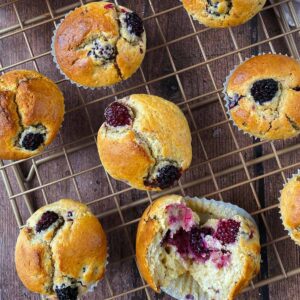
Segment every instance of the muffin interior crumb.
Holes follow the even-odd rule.
[[[232,288],[240,279],[243,266],[243,259],[241,259],[240,238],[251,241],[254,237],[254,228],[238,216],[226,219],[218,219],[213,215],[208,213],[201,216],[204,220],[199,219],[198,215],[185,203],[176,203],[170,204],[165,208],[166,220],[166,224],[157,235],[150,247],[148,253],[149,266],[158,286],[168,290],[180,287],[186,294],[191,295],[196,299],[204,292],[208,299],[227,299],[229,293]]]

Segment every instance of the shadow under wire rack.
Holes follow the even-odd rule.
[[[275,282],[300,274],[300,265],[298,249],[283,229],[278,212],[279,191],[287,180],[300,166],[300,138],[273,142],[255,140],[239,131],[228,119],[222,95],[223,83],[230,70],[246,58],[264,52],[288,54],[299,60],[300,38],[300,22],[295,9],[295,1],[283,0],[268,2],[263,10],[249,22],[236,28],[218,29],[206,28],[194,21],[187,14],[179,1],[171,0],[143,0],[113,1],[135,10],[143,17],[147,34],[148,48],[143,65],[132,78],[112,88],[92,90],[79,89],[61,76],[52,60],[50,47],[53,30],[67,12],[90,1],[44,0],[33,2],[29,0],[8,0],[0,4],[0,73],[15,69],[34,69],[53,79],[65,94],[66,112],[64,124],[55,142],[39,155],[22,161],[0,161],[0,170],[7,196],[19,228],[25,223],[27,218],[39,207],[62,198],[73,198],[85,202],[100,219],[107,233],[110,251],[109,263],[105,278],[97,287],[94,293],[90,293],[82,299],[158,299],[140,276],[135,262],[134,243],[137,224],[144,209],[157,197],[169,193],[212,198],[233,202],[251,212],[260,227],[262,247],[262,264],[261,273],[244,292],[239,299],[258,298],[258,294],[265,294],[265,288]],[[95,143],[97,131],[103,120],[103,109],[114,100],[133,93],[146,93],[158,95],[174,102],[183,110],[190,124],[193,140],[193,161],[190,168],[175,186],[161,193],[138,191],[110,178],[100,164]],[[167,295],[159,299],[168,299]]]

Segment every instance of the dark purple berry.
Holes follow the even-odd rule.
[[[300,91],[300,86],[296,86],[298,87],[293,88],[294,91]]]
[[[235,242],[239,231],[240,226],[240,222],[230,219],[226,220],[221,220],[218,222],[218,226],[216,231],[214,235],[215,238],[219,240],[224,244],[230,244]]]
[[[176,181],[181,177],[181,173],[179,169],[175,166],[171,165],[166,165],[158,170],[158,173],[156,179],[158,188],[164,189],[170,187]]]
[[[56,288],[55,291],[59,300],[76,300],[78,295],[78,287],[74,287],[68,286],[69,287],[64,287],[64,285],[60,288]]]
[[[170,231],[167,232],[161,243],[163,245],[171,245],[176,247],[178,253],[183,256],[187,256],[189,252],[189,233],[184,230],[181,227],[171,238],[171,234]]]
[[[272,79],[265,79],[257,81],[256,81],[251,88],[251,94],[256,102],[260,103],[258,104],[264,104],[262,103],[270,101],[273,99],[277,92],[279,87],[278,86],[278,82]]]
[[[22,141],[21,146],[27,150],[33,151],[39,148],[42,143],[43,145],[45,135],[40,133],[29,133],[25,135]]]
[[[59,219],[59,215],[52,211],[46,211],[42,216],[40,220],[38,222],[36,226],[36,231],[39,232],[40,232],[47,229],[48,228]]]
[[[117,53],[116,48],[113,46],[109,44],[101,44],[99,40],[95,40],[93,43],[92,50],[90,50],[87,54],[88,56],[92,56],[96,59],[100,59],[107,60],[107,61],[112,60],[116,57]]]
[[[211,235],[212,232],[213,234],[213,229],[207,227],[207,228],[203,230],[203,229],[196,226],[194,226],[191,230],[190,234],[190,238],[189,240],[191,251],[194,255],[196,257],[200,259],[207,260],[210,258],[210,250],[206,247],[204,239],[205,235]]]
[[[244,97],[237,94],[234,94],[233,97],[228,97],[228,103],[229,109],[231,109],[238,105],[239,100]]]
[[[132,124],[132,118],[130,114],[129,109],[124,105],[118,102],[114,102],[106,108],[104,114],[107,124],[114,127],[130,125]]]
[[[141,37],[141,36],[144,31],[143,22],[141,18],[134,12],[127,12],[126,11],[124,20],[127,26],[127,29],[130,34],[133,34],[139,37]]]
[[[199,230],[201,235],[205,237],[205,236],[210,235],[211,237],[214,233],[214,229],[210,227],[201,227]]]

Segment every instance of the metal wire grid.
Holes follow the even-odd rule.
[[[293,163],[286,166],[282,165],[280,156],[291,153],[299,149],[300,144],[287,145],[281,149],[277,149],[273,142],[257,141],[242,147],[236,132],[229,121],[223,103],[221,91],[217,85],[211,66],[215,62],[236,54],[241,62],[243,58],[241,52],[264,45],[268,45],[271,52],[275,52],[274,42],[279,39],[284,39],[290,55],[299,59],[299,53],[295,36],[300,31],[299,22],[292,0],[285,0],[266,6],[263,11],[274,10],[282,33],[270,37],[262,12],[257,15],[265,36],[264,39],[244,47],[239,47],[236,36],[231,28],[228,29],[235,50],[209,59],[201,40],[201,33],[212,30],[208,28],[197,29],[193,20],[189,17],[193,32],[184,36],[168,41],[162,28],[159,17],[169,14],[177,10],[183,9],[180,4],[159,12],[155,10],[155,0],[147,0],[152,14],[144,18],[145,22],[150,19],[154,20],[163,43],[147,50],[147,53],[160,49],[165,49],[173,70],[167,74],[147,81],[142,68],[139,69],[143,82],[117,92],[113,87],[108,95],[86,103],[81,90],[77,89],[80,98],[81,104],[68,110],[67,114],[80,109],[84,109],[91,133],[83,138],[70,143],[64,143],[64,137],[60,134],[61,144],[46,151],[42,154],[26,160],[11,162],[0,161],[0,171],[19,229],[24,225],[17,198],[22,197],[30,214],[34,211],[31,200],[30,194],[37,191],[41,192],[45,204],[49,203],[46,188],[67,180],[71,180],[79,200],[83,200],[76,180],[78,176],[103,168],[99,164],[75,173],[70,162],[70,154],[78,154],[82,150],[96,143],[96,132],[94,132],[88,106],[125,93],[129,93],[135,89],[143,87],[150,94],[149,85],[171,77],[175,76],[183,101],[177,104],[185,111],[190,120],[193,137],[199,144],[205,158],[203,162],[193,164],[191,169],[205,167],[209,170],[208,175],[186,182],[179,181],[178,185],[162,193],[146,193],[146,197],[142,197],[132,202],[120,206],[119,197],[133,190],[130,186],[121,190],[116,190],[110,177],[105,172],[109,190],[108,194],[88,202],[89,206],[112,198],[116,206],[99,214],[99,218],[109,217],[117,213],[122,223],[107,230],[108,236],[120,229],[124,229],[131,253],[128,257],[122,258],[122,262],[128,259],[134,259],[134,248],[128,232],[128,227],[139,222],[138,218],[126,222],[125,213],[126,209],[133,209],[138,205],[150,203],[162,194],[176,192],[185,195],[187,189],[212,180],[215,191],[198,196],[223,198],[225,192],[247,185],[249,186],[256,204],[256,210],[251,213],[255,216],[260,216],[268,237],[262,248],[272,247],[278,264],[280,268],[280,274],[261,279],[255,282],[246,290],[255,289],[300,273],[300,267],[287,271],[277,248],[278,243],[287,239],[287,234],[274,239],[265,214],[279,207],[276,203],[268,206],[262,205],[254,185],[258,181],[276,174],[281,174],[283,182],[286,182],[285,171],[298,167],[300,163]],[[37,59],[50,55],[50,50],[38,55],[34,55],[27,34],[28,30],[51,22],[56,26],[57,22],[71,9],[84,4],[83,0],[73,4],[53,11],[50,0],[44,0],[48,9],[48,13],[26,20],[22,21],[16,4],[23,0],[15,0],[0,4],[0,8],[12,7],[19,23],[0,30],[0,40],[10,37],[17,34],[22,34],[30,55],[28,59],[3,67],[0,60],[0,71],[3,72],[28,62],[32,62],[35,69],[39,71]],[[226,153],[210,158],[206,150],[201,134],[217,126],[227,126],[234,144],[235,149]],[[204,66],[206,68],[213,86],[212,91],[190,98],[186,94],[180,75],[183,73]],[[196,39],[198,48],[204,60],[191,66],[178,70],[169,47],[192,37]],[[204,106],[217,101],[222,109],[224,120],[199,129],[192,110],[198,107]],[[69,175],[44,183],[39,170],[40,166],[59,157],[64,157],[68,167]],[[142,278],[141,285],[118,294],[114,293],[110,281],[106,278],[109,296],[104,299],[115,299],[124,296],[131,297],[135,292],[144,290],[147,299],[152,299],[151,294]],[[276,159],[277,169],[252,177],[249,171],[249,167],[272,159]],[[220,187],[217,178],[241,170],[245,171],[246,179],[226,187]],[[213,164],[227,159],[236,153],[242,163],[217,172],[213,171]],[[244,152],[267,144],[271,145],[271,152],[248,161],[245,161]],[[296,28],[290,28],[283,16],[282,5],[287,5],[296,24]],[[20,169],[20,164],[28,161],[31,165],[28,175],[24,175]],[[12,175],[16,181],[20,191],[15,193],[12,186]],[[36,175],[38,186],[29,188],[27,184],[31,182]],[[61,83],[66,79],[62,79],[56,82]],[[8,174],[11,169],[14,175]]]

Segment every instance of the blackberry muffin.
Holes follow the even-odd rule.
[[[5,73],[0,78],[0,141],[1,145],[0,152],[0,159],[5,159],[14,160],[28,158],[42,151],[44,147],[50,144],[56,136],[62,124],[64,113],[64,99],[62,94],[56,84],[46,77],[41,74],[34,71],[24,70],[18,70]]]
[[[26,225],[22,228],[17,241],[15,252],[15,260],[17,272],[19,277],[23,283],[30,291],[44,295],[59,300],[76,300],[78,296],[92,289],[104,275],[107,258],[107,243],[105,234],[99,221],[91,212],[85,204],[69,199],[63,199],[59,201],[43,207],[36,211],[27,221]]]
[[[234,299],[259,271],[260,267],[260,250],[259,233],[253,218],[245,211],[237,206],[219,201],[196,198],[184,197],[176,195],[167,195],[155,201],[147,208],[142,216],[138,226],[136,241],[136,251],[138,267],[142,275],[151,288],[158,292],[163,291],[177,299],[226,300]]]
[[[208,27],[221,27],[221,28],[237,26],[242,24],[246,22],[256,15],[263,7],[265,4],[266,0],[182,0],[183,6],[192,17],[197,20],[202,24]]]
[[[183,114],[177,106],[171,102],[155,96],[140,94],[135,94],[114,102],[106,108],[105,113],[106,122],[99,128],[97,144],[101,161],[106,171],[114,178],[125,182],[135,188],[143,190],[160,190],[170,187],[190,165],[192,156],[191,139],[191,135],[187,121]]]
[[[288,182],[284,187],[281,192],[280,205],[280,212],[282,221],[285,228],[288,232],[290,236],[295,242],[298,245],[300,245],[300,176],[298,171],[298,174],[294,175]]]
[[[59,26],[53,38],[53,51],[54,58],[61,71],[72,81],[81,86],[90,87],[100,87],[113,85],[128,78],[137,71],[143,60],[146,50],[146,37],[145,32],[141,18],[134,12],[124,7],[115,5],[108,2],[93,2],[82,6],[69,13]]]
[[[235,124],[241,129],[257,138],[271,140],[291,138],[299,134],[300,128],[300,66],[299,62],[287,56],[272,54],[266,54],[254,57],[246,61],[236,68],[231,74],[228,79],[224,89],[226,104],[230,115]]]

